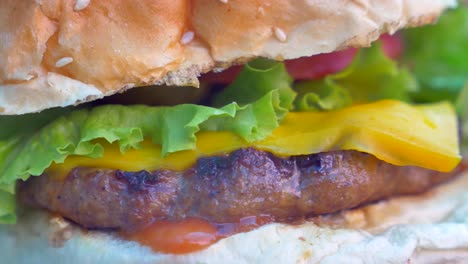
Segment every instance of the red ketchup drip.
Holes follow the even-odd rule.
[[[237,223],[212,223],[203,219],[193,218],[183,220],[178,222],[158,221],[143,230],[129,234],[122,235],[131,240],[138,242],[143,245],[150,247],[153,251],[172,254],[184,254],[201,250],[206,248],[223,238],[242,232],[247,232],[273,221],[269,216],[253,216],[240,219]]]

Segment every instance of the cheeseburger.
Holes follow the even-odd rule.
[[[451,0],[390,0],[330,1],[148,0],[5,0],[0,5],[0,256],[5,263],[409,263],[465,262],[468,258],[468,181],[462,161],[463,129],[468,89],[463,89],[468,73],[468,9]]]

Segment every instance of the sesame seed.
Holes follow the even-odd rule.
[[[257,11],[258,11],[258,14],[263,16],[265,13],[265,11],[263,7],[259,7]]]
[[[182,36],[180,40],[181,44],[185,45],[189,43],[194,39],[194,35],[195,35],[193,31],[188,31],[186,32],[182,35]]]
[[[287,40],[287,36],[285,32],[280,28],[278,27],[274,27],[273,29],[275,37],[279,40],[279,41],[284,42]]]
[[[64,57],[60,59],[55,63],[55,65],[58,69],[59,68],[71,63],[72,61],[73,63],[73,58],[69,57]]]
[[[228,3],[228,0],[219,0],[221,3],[226,4]]]
[[[90,1],[91,0],[76,0],[75,5],[73,9],[75,11],[80,11],[87,7],[89,5]]]

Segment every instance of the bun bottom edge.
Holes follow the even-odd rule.
[[[468,261],[468,181],[468,172],[455,179],[421,195],[395,198],[340,213],[327,219],[336,224],[330,225],[323,221],[310,221],[300,225],[270,224],[246,233],[240,233],[221,240],[204,250],[188,254],[176,255],[157,253],[135,242],[123,240],[115,235],[96,231],[85,231],[47,213],[38,211],[28,211],[20,212],[18,225],[0,225],[0,254],[3,263],[204,263],[373,263],[462,263]]]

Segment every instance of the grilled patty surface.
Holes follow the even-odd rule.
[[[215,223],[226,223],[235,222],[242,218],[252,216],[267,215],[277,222],[286,222],[310,216],[332,213],[393,196],[419,193],[456,175],[457,171],[445,173],[409,166],[397,166],[384,162],[369,154],[350,150],[289,157],[279,157],[267,152],[248,147],[225,155],[201,158],[190,168],[184,171],[174,171],[166,170],[129,172],[118,170],[79,167],[75,168],[62,180],[46,174],[39,177],[32,177],[27,181],[19,185],[19,199],[26,204],[47,209],[57,213],[87,228],[108,228],[126,231],[141,230],[155,221],[162,220],[177,221],[193,217],[203,218]]]

